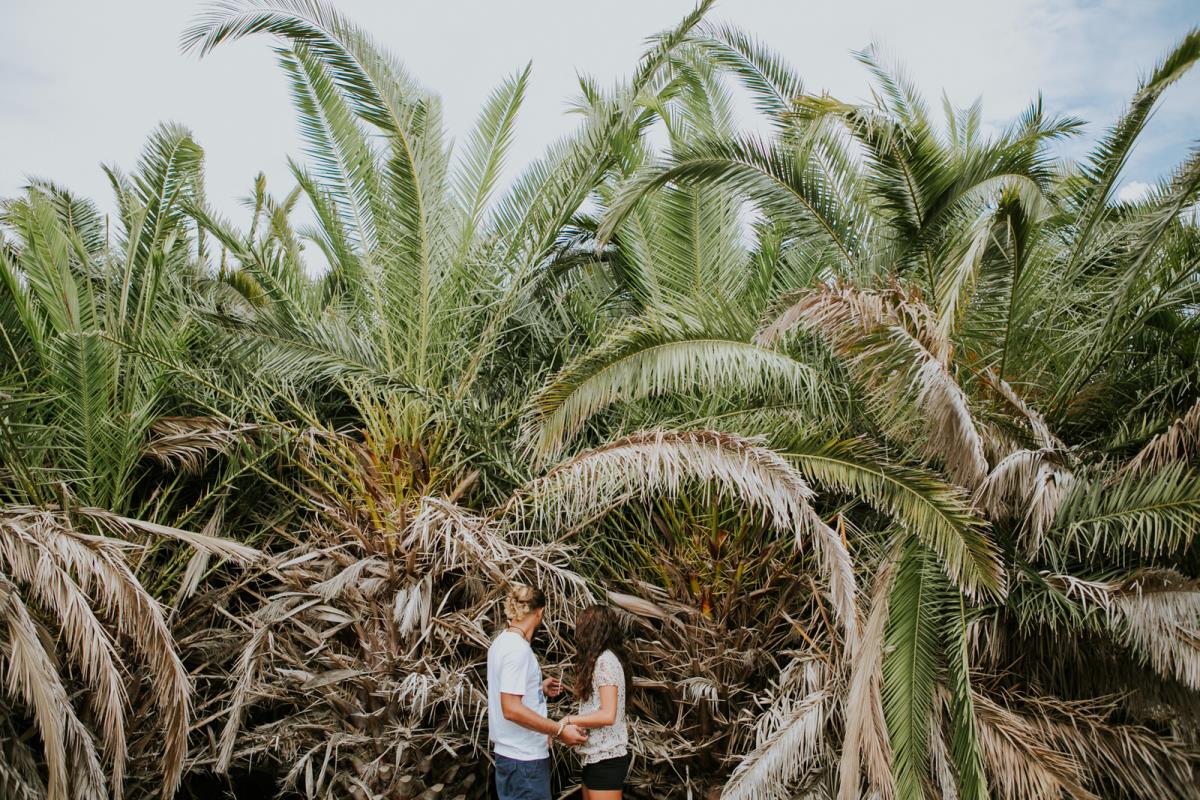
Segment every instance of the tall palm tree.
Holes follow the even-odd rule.
[[[820,766],[830,758],[813,744],[817,693],[782,699],[759,737],[760,745],[726,787],[730,796],[764,796],[779,777],[840,786],[840,797],[860,795],[860,762],[866,762],[867,790],[881,796],[1060,796],[1162,796],[1188,793],[1194,772],[1194,718],[1180,706],[1166,741],[1151,733],[1163,720],[1146,716],[1144,660],[1176,697],[1195,690],[1189,666],[1196,628],[1192,538],[1200,496],[1187,445],[1192,397],[1171,367],[1190,375],[1189,317],[1196,227],[1181,213],[1196,200],[1192,158],[1141,207],[1113,206],[1110,197],[1128,153],[1158,98],[1197,58],[1200,36],[1191,32],[1159,66],[1080,175],[1058,175],[1043,144],[1076,128],[1075,120],[1045,120],[1039,102],[1011,129],[991,140],[980,139],[978,108],[949,113],[943,137],[914,90],[862,54],[880,84],[878,105],[861,108],[802,94],[801,83],[776,56],[733,29],[710,29],[698,45],[747,86],[775,125],[773,141],[720,136],[672,151],[631,178],[615,199],[597,242],[616,242],[635,209],[663,187],[711,187],[738,192],[784,235],[780,260],[812,264],[808,285],[777,306],[753,341],[760,347],[806,346],[815,337],[840,362],[857,411],[847,427],[865,441],[836,461],[793,454],[801,471],[892,516],[896,525],[879,540],[872,596],[846,686],[840,778]],[[862,445],[899,473],[919,464],[955,513],[916,515],[897,501],[885,471],[866,481]],[[576,428],[598,406],[559,391],[542,414],[556,442],[568,412]],[[674,386],[713,375],[722,358],[706,355],[674,368]],[[608,398],[641,386],[666,386],[666,369],[606,387]],[[1125,466],[1134,446],[1173,417],[1181,419]],[[1124,656],[1110,660],[1087,656],[1099,636]],[[1073,726],[1095,732],[1085,745],[1065,735]],[[1160,415],[1154,423],[1113,424],[1132,415]],[[1063,311],[1080,321],[1078,328],[1060,325]],[[1154,615],[1130,622],[1132,605]],[[572,375],[573,386],[584,387],[591,375]],[[1049,633],[1052,647],[1030,647]],[[1111,388],[1139,386],[1141,396]]]
[[[200,151],[185,129],[164,125],[152,135],[137,169],[131,176],[109,169],[118,204],[117,243],[93,204],[48,181],[33,180],[23,196],[5,202],[1,211],[0,307],[5,347],[0,359],[4,377],[3,519],[0,525],[0,681],[8,698],[0,724],[6,744],[0,754],[0,788],[13,797],[115,797],[157,772],[165,798],[178,788],[187,750],[191,690],[161,603],[151,592],[179,584],[179,571],[163,570],[146,585],[129,557],[136,553],[141,566],[191,560],[195,581],[214,557],[248,561],[256,551],[216,537],[220,493],[193,490],[177,480],[146,491],[161,469],[152,456],[171,464],[212,444],[190,437],[163,439],[163,415],[178,408],[160,360],[189,353],[199,246],[183,203],[201,192]],[[209,514],[206,533],[192,533],[161,523],[191,524]],[[158,725],[138,719],[135,709],[156,708]],[[128,343],[154,357],[130,354]],[[171,542],[191,545],[192,557]]]

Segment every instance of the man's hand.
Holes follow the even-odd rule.
[[[574,747],[582,744],[587,741],[587,731],[574,724],[569,724],[564,727],[562,732],[558,737],[559,741],[568,746]]]
[[[560,681],[556,678],[551,677],[546,679],[542,683],[542,688],[543,692],[547,697],[554,698],[560,695],[563,691],[563,687]]]

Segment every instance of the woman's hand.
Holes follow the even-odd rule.
[[[554,698],[558,696],[562,693],[563,689],[562,683],[556,678],[551,677],[545,679],[542,683],[542,690],[546,697]]]
[[[586,742],[589,733],[581,727],[571,722],[571,717],[565,717],[559,724],[559,728],[558,733],[548,736],[548,744],[552,746],[556,740],[570,747],[575,747]]]

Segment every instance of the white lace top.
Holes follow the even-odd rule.
[[[576,749],[583,765],[626,755],[628,739],[625,710],[626,704],[626,692],[624,671],[618,658],[611,650],[604,650],[597,659],[592,680],[592,691],[588,699],[580,704],[579,713],[584,716],[600,709],[600,686],[616,686],[618,690],[616,716],[614,723],[610,726],[589,729],[587,741]]]

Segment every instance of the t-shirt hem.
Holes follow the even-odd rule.
[[[549,758],[549,752],[548,748],[536,755],[524,750],[509,747],[493,741],[493,748],[496,754],[515,760],[524,761],[536,761]]]

